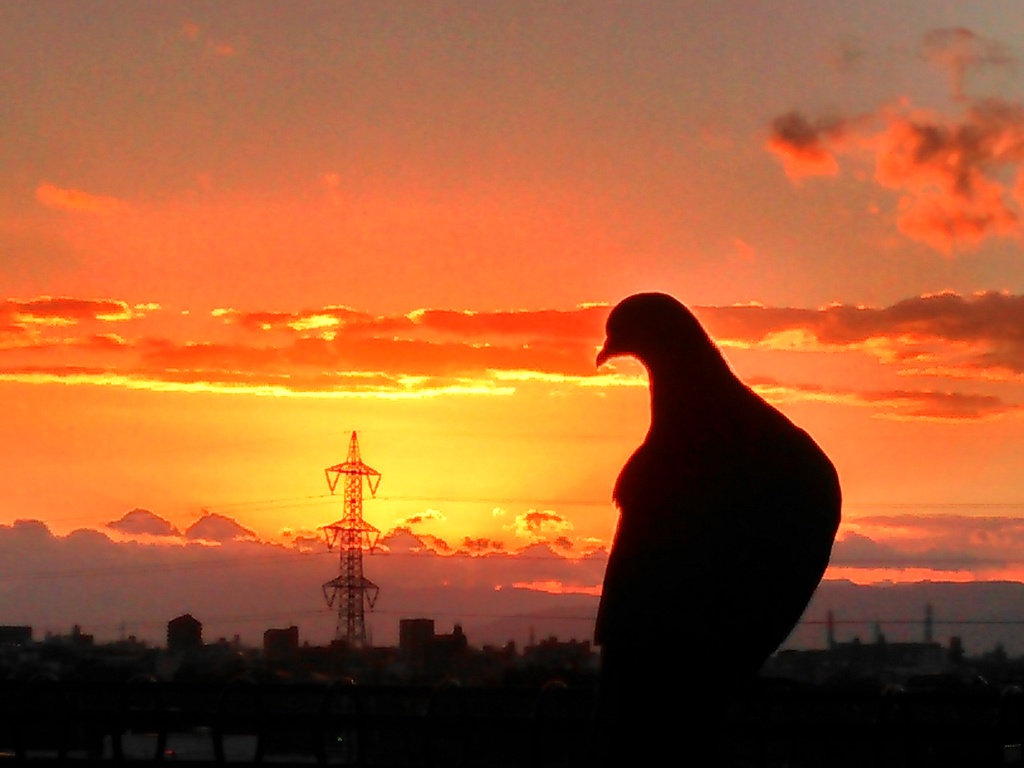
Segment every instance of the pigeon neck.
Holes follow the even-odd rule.
[[[652,416],[669,419],[675,421],[679,418],[706,417],[709,411],[717,410],[723,401],[723,394],[732,390],[737,381],[720,354],[715,350],[715,354],[702,359],[674,357],[659,364],[648,364]]]

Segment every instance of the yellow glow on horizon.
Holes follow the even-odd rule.
[[[915,568],[870,568],[835,566],[829,566],[824,577],[824,581],[848,581],[861,586],[880,585],[888,583],[912,583],[925,581],[967,583],[981,581],[1005,580],[1014,581],[1024,581],[1024,568],[995,568],[964,570],[944,570],[921,567]]]
[[[536,581],[524,582],[520,581],[512,583],[512,587],[519,589],[523,589],[563,595],[568,594],[575,594],[595,596],[600,596],[602,589],[600,584],[589,586],[582,586],[566,585],[559,581],[547,580],[542,581]]]
[[[332,328],[340,326],[341,322],[338,317],[322,314],[315,314],[292,321],[287,324],[292,329],[298,331],[305,331]]]

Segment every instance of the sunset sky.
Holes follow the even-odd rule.
[[[981,2],[793,0],[789,2],[193,2],[133,3],[14,0],[0,5],[0,552],[14,559],[28,520],[43,521],[34,538],[71,549],[78,528],[103,534],[105,551],[183,552],[247,541],[271,551],[312,550],[316,527],[341,517],[340,498],[330,498],[322,469],[344,460],[350,431],[358,430],[364,460],[384,476],[365,517],[391,539],[455,559],[501,557],[503,584],[594,595],[602,568],[589,568],[572,583],[538,571],[538,545],[549,558],[600,563],[616,523],[610,496],[615,475],[648,427],[644,370],[629,361],[593,368],[609,306],[638,289],[668,291],[694,309],[740,376],[819,440],[840,471],[845,515],[829,576],[858,582],[1024,578],[1024,47],[1024,17],[1016,0]],[[0,624],[19,620],[19,603],[0,581]]]

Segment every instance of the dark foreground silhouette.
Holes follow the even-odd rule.
[[[737,379],[696,318],[674,298],[663,294],[638,294],[624,300],[609,313],[605,345],[597,357],[598,366],[613,356],[633,355],[648,368],[651,396],[651,429],[620,473],[613,494],[621,514],[606,572],[594,636],[602,651],[596,754],[588,762],[627,765],[689,764],[688,756],[714,761],[721,709],[734,689],[752,679],[798,621],[827,566],[840,517],[841,495],[837,473],[826,455],[807,434]]]

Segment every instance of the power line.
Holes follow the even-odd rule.
[[[548,505],[559,506],[609,506],[613,503],[610,497],[606,500],[545,498],[513,497],[491,497],[463,498],[439,496],[429,497],[403,496],[394,495],[377,497],[377,501],[416,501],[436,503],[463,503],[468,504],[479,503]]]
[[[831,623],[836,626],[843,625],[856,625],[871,624],[905,626],[923,626],[926,621],[922,618],[874,618],[834,619]],[[986,619],[980,618],[946,619],[933,617],[931,623],[938,625],[993,625],[1024,626],[1024,619]],[[830,622],[826,619],[804,619],[797,623],[801,625],[819,626],[827,626]]]
[[[848,508],[860,509],[864,508],[911,509],[1005,509],[1024,510],[1024,502],[880,502],[863,502],[845,501],[843,507]]]
[[[204,616],[201,623],[205,626],[213,626],[225,624],[253,623],[280,620],[291,620],[298,617],[322,617],[326,619],[333,617],[333,612],[322,609],[302,609],[296,610],[213,616]],[[540,621],[552,619],[563,621],[582,621],[593,622],[595,617],[591,614],[581,615],[560,615],[529,613],[519,614],[467,611],[449,610],[434,613],[445,617],[454,616],[460,619],[514,619]],[[164,619],[137,619],[125,618],[116,622],[101,622],[89,625],[91,630],[119,629],[122,623],[134,627],[163,627],[168,622]],[[374,609],[373,616],[397,616],[405,618],[411,614],[410,610],[390,609]]]
[[[611,499],[549,498],[502,496],[485,497],[423,496],[393,494],[376,498],[375,502],[420,502],[424,503],[522,505],[554,507],[612,507]],[[189,513],[200,511],[213,512],[224,509],[238,509],[250,513],[333,503],[337,500],[331,494],[313,494],[300,496],[211,503],[198,502],[194,505],[163,508],[160,513],[152,512],[159,516]],[[1024,501],[996,502],[893,502],[884,501],[862,502],[848,500],[844,504],[846,511],[887,509],[892,510],[999,510],[1024,512]],[[77,515],[72,517],[61,516],[59,520],[61,524],[84,522],[95,524],[97,515]]]
[[[211,567],[234,567],[241,563],[264,562],[276,561],[273,565],[293,565],[287,559],[298,557],[321,556],[331,553],[325,552],[297,552],[286,551],[272,554],[249,556],[236,556],[198,560],[191,560],[174,563],[137,564],[121,566],[105,566],[90,568],[77,568],[60,571],[8,572],[0,575],[0,582],[18,580],[38,580],[119,575],[138,573],[196,569]]]
[[[177,563],[136,564],[120,566],[106,566],[45,571],[9,572],[0,573],[0,582],[16,580],[35,580],[115,575],[130,573],[156,571],[168,571],[197,568],[235,566],[241,563],[270,562],[275,565],[292,565],[297,558],[330,556],[332,552],[315,550],[308,551],[284,550],[270,554],[229,556],[182,561]],[[483,554],[475,554],[467,552],[456,552],[444,554],[429,550],[425,552],[393,552],[375,551],[368,553],[375,558],[435,557],[446,559],[458,559],[515,558],[516,562],[544,561],[577,564],[589,556],[573,559],[552,555],[520,555],[513,552],[493,551]]]
[[[224,567],[262,563],[275,566],[292,565],[296,559],[331,555],[328,551],[287,549],[282,546],[259,542],[261,546],[280,547],[274,552],[263,554],[214,556],[177,562],[141,563],[41,571],[7,571],[0,574],[0,581],[57,579]],[[383,559],[398,558],[437,558],[441,560],[476,560],[486,563],[502,558],[517,562],[559,562],[571,567],[588,563],[600,550],[593,551],[574,558],[557,555],[520,554],[513,550],[492,550],[482,553],[459,551],[444,553],[424,546],[423,550],[412,552],[367,551],[371,557]],[[934,571],[933,565],[959,565],[965,567],[1003,567],[1024,564],[1023,556],[1003,558],[998,557],[978,558],[963,557],[929,558],[927,564],[902,564],[870,559],[852,559],[832,563],[829,568],[874,568],[890,570],[900,570],[926,568]]]

